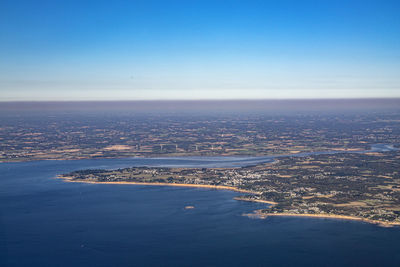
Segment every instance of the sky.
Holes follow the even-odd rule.
[[[284,99],[321,98],[400,98],[400,1],[379,0],[291,1],[287,0],[261,1],[186,0],[180,1],[122,1],[0,0],[0,101],[138,100],[201,99]]]

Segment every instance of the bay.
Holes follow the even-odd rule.
[[[313,218],[273,217],[265,219],[251,219],[241,215],[266,206],[265,204],[239,201],[232,199],[239,194],[231,191],[176,187],[66,183],[53,177],[59,174],[81,169],[94,168],[119,168],[133,166],[238,166],[253,163],[254,159],[242,158],[187,158],[161,159],[114,159],[59,161],[42,161],[0,164],[0,266],[311,266],[400,266],[400,231],[398,227],[386,228],[361,222]],[[184,209],[189,205],[195,209]]]

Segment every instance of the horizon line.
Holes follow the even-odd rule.
[[[100,100],[96,99],[90,100],[0,100],[0,103],[52,103],[57,102],[61,103],[88,102],[232,102],[241,101],[245,102],[262,101],[326,101],[349,100],[400,100],[400,97],[349,97],[347,98],[343,97],[338,98],[241,98],[235,98],[217,99],[219,98],[211,99],[155,99],[142,99],[120,100],[115,99],[109,100]]]

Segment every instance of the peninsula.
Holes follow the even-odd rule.
[[[400,225],[400,154],[398,150],[376,153],[348,153],[308,155],[303,157],[290,156],[278,158],[275,162],[237,168],[174,168],[152,167],[137,167],[112,170],[81,170],[58,176],[66,181],[75,182],[114,184],[130,184],[197,187],[238,191],[244,194],[235,199],[272,204],[267,208],[255,211],[247,216],[264,218],[270,216],[300,216],[330,218],[358,220],[387,226]]]

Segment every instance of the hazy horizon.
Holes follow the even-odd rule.
[[[18,101],[0,102],[0,111],[86,111],[107,111],[111,110],[134,111],[170,111],[174,112],[181,111],[268,111],[276,112],[309,111],[330,111],[379,110],[400,110],[400,98],[370,98],[368,99],[279,99],[227,100],[145,100],[107,101]]]

